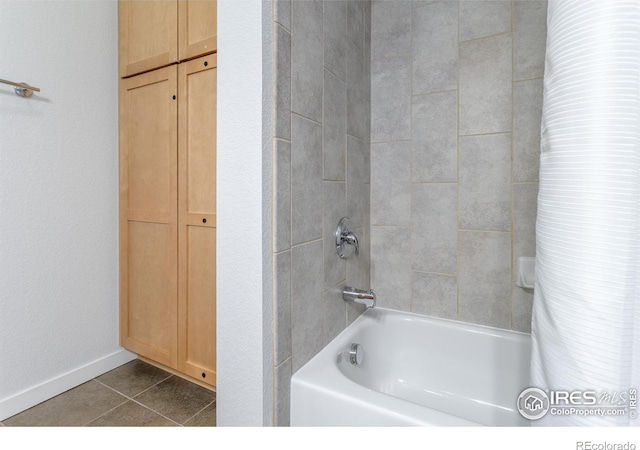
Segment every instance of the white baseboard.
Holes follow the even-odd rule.
[[[99,359],[28,389],[18,393],[10,397],[0,400],[0,421],[10,417],[92,379],[132,360],[136,358],[135,354],[123,349]]]

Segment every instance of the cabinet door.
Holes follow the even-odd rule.
[[[118,5],[119,35],[119,67],[120,77],[125,77],[162,67],[178,61],[178,24],[178,1],[164,1],[120,0]]]
[[[179,64],[179,281],[178,359],[179,371],[212,385],[216,384],[216,111],[217,59],[216,54]]]
[[[120,81],[120,317],[120,340],[122,347],[171,367],[177,366],[177,102],[177,67],[172,66]]]
[[[217,50],[217,2],[214,0],[188,0],[186,1],[179,1],[179,57],[180,61],[211,53]]]

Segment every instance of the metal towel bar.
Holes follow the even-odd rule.
[[[9,85],[14,86],[14,90],[16,94],[22,97],[29,97],[32,95],[33,91],[40,92],[39,88],[31,86],[26,83],[18,83],[6,80],[0,79],[0,83],[8,84]]]

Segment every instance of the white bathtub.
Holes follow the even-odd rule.
[[[521,416],[515,408],[518,395],[528,386],[530,346],[530,335],[492,328],[376,308],[367,311],[311,360],[293,375],[291,382],[291,426],[528,426],[529,422]],[[351,365],[348,354],[352,343],[359,343],[365,355],[361,365]]]

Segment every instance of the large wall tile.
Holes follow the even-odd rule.
[[[276,60],[275,71],[274,75],[275,79],[275,103],[274,126],[274,136],[289,140],[291,136],[291,37],[289,33],[281,27],[276,25],[275,30]]]
[[[347,141],[346,134],[347,96],[346,84],[330,72],[325,71],[324,92],[324,125],[323,129],[324,139],[324,180],[345,180],[346,150],[346,145]]]
[[[364,140],[369,143],[371,139],[371,19],[370,15],[365,15],[365,38],[364,61],[364,69],[365,67],[364,80],[365,114],[365,119]]]
[[[275,394],[275,404],[274,425],[286,427],[290,425],[290,381],[292,374],[292,363],[291,359],[289,359],[275,368],[275,378],[274,382]]]
[[[274,195],[275,199],[273,213],[274,238],[273,240],[275,253],[290,248],[291,242],[291,145],[288,141],[274,140],[274,159],[275,163],[274,172]]]
[[[360,52],[364,50],[364,25],[365,15],[364,9],[365,1],[357,0],[350,0],[346,3],[348,4],[347,15],[347,34],[348,40],[354,43]]]
[[[536,257],[536,230],[538,183],[513,184],[514,204],[513,268],[514,272],[512,277],[513,289],[513,329],[524,332],[531,332],[531,311],[533,299],[533,290],[523,288],[516,286],[517,257]]]
[[[514,181],[537,181],[539,176],[541,123],[543,95],[543,79],[535,79],[514,83],[514,97],[513,163],[513,171]]]
[[[445,1],[431,4],[413,11],[412,31],[413,39],[413,95],[457,89],[458,28],[458,1]]]
[[[348,135],[347,142],[347,216],[351,218],[355,227],[363,227],[364,219],[365,202],[369,194],[368,187],[365,182],[364,156],[366,144],[359,139]]]
[[[536,246],[536,227],[537,207],[538,183],[529,183],[525,184],[513,184],[514,202],[514,258],[521,257],[531,257],[535,256]]]
[[[411,144],[407,142],[396,142],[392,143],[371,144],[371,179],[375,182],[371,183],[371,203],[374,207],[371,212],[371,225],[392,225],[409,226],[411,218],[411,209],[410,205],[411,197]]]
[[[496,232],[472,232],[460,231],[459,236],[459,264],[458,287],[459,296],[458,307],[458,316],[461,321],[509,329],[511,324],[511,234]]]
[[[371,259],[371,287],[377,293],[377,306],[404,311],[410,311],[411,297],[411,228],[395,227],[380,227],[372,226]]]
[[[510,34],[507,34],[460,43],[460,80],[459,87],[460,119],[459,133],[463,135],[505,132],[511,131],[512,113],[511,107],[512,99],[512,40]]]
[[[346,279],[346,262],[337,255],[334,232],[341,218],[347,216],[346,195],[346,184],[342,182],[326,182],[325,180],[324,185],[324,288],[327,289]]]
[[[347,46],[347,133],[352,136],[365,140],[365,125],[366,113],[365,109],[367,104],[365,96],[366,90],[363,82],[365,78],[364,55],[362,50],[357,48],[358,47],[350,41]]]
[[[455,274],[457,266],[456,252],[457,244],[457,188],[455,184],[413,184],[412,220],[413,270]]]
[[[360,243],[359,255],[352,254],[346,261],[346,271],[347,277],[346,279],[347,285],[361,289],[367,289],[371,288],[368,284],[366,275],[369,269],[368,261],[369,261],[368,249],[363,240]],[[364,238],[364,228],[357,228],[355,231],[359,238]]]
[[[412,303],[411,312],[436,317],[451,319],[457,319],[457,285],[455,276],[417,272],[413,272],[412,277]]]
[[[346,327],[346,303],[343,299],[342,295],[346,285],[345,281],[325,291],[324,296],[324,346],[332,340]]]
[[[274,20],[280,24],[288,30],[291,30],[291,0],[274,0]]]
[[[291,189],[292,203],[292,245],[320,238],[322,234],[322,197],[321,193],[323,184],[322,177],[323,154],[322,149],[322,126],[316,123],[293,114],[292,119],[292,145],[291,149],[292,183]]]
[[[494,135],[471,136],[461,138],[459,151],[460,163],[459,225],[461,229],[476,230],[500,230],[509,231],[511,227],[511,134],[496,134]]]
[[[322,240],[317,240],[309,243],[293,247],[291,251],[292,277],[292,350],[293,373],[301,367],[323,348],[323,343],[323,260],[323,251]]]
[[[532,308],[533,302],[533,290],[514,287],[513,310],[513,317],[512,328],[517,331],[527,333],[531,333]]]
[[[366,311],[366,307],[363,305],[351,303],[347,305],[347,321],[348,325],[352,324],[356,319]]]
[[[411,4],[407,2],[375,1],[372,6],[371,41],[371,142],[380,142],[406,140],[411,138],[411,66],[412,62],[411,39]]]
[[[480,38],[511,31],[511,0],[485,1],[460,1],[460,21],[459,40],[463,41]]]
[[[412,119],[413,137],[413,151],[412,182],[456,182],[458,178],[457,165],[458,126],[457,119],[458,106],[457,101],[457,91],[451,91],[440,93],[417,96],[413,97]]]
[[[544,64],[546,45],[546,20],[548,3],[545,1],[527,1],[515,0],[514,5],[514,80],[519,80],[536,78],[544,76]]]
[[[345,1],[336,0],[324,2],[324,66],[344,81],[346,80],[346,40],[347,24],[346,19],[347,9],[347,5]]]
[[[292,102],[292,111],[318,122],[322,121],[323,68],[323,5],[313,1],[293,1],[292,6],[292,92],[291,96]]]
[[[274,267],[275,271],[274,288],[274,308],[275,312],[274,337],[274,364],[279,365],[291,356],[291,255],[290,251],[274,254]]]

